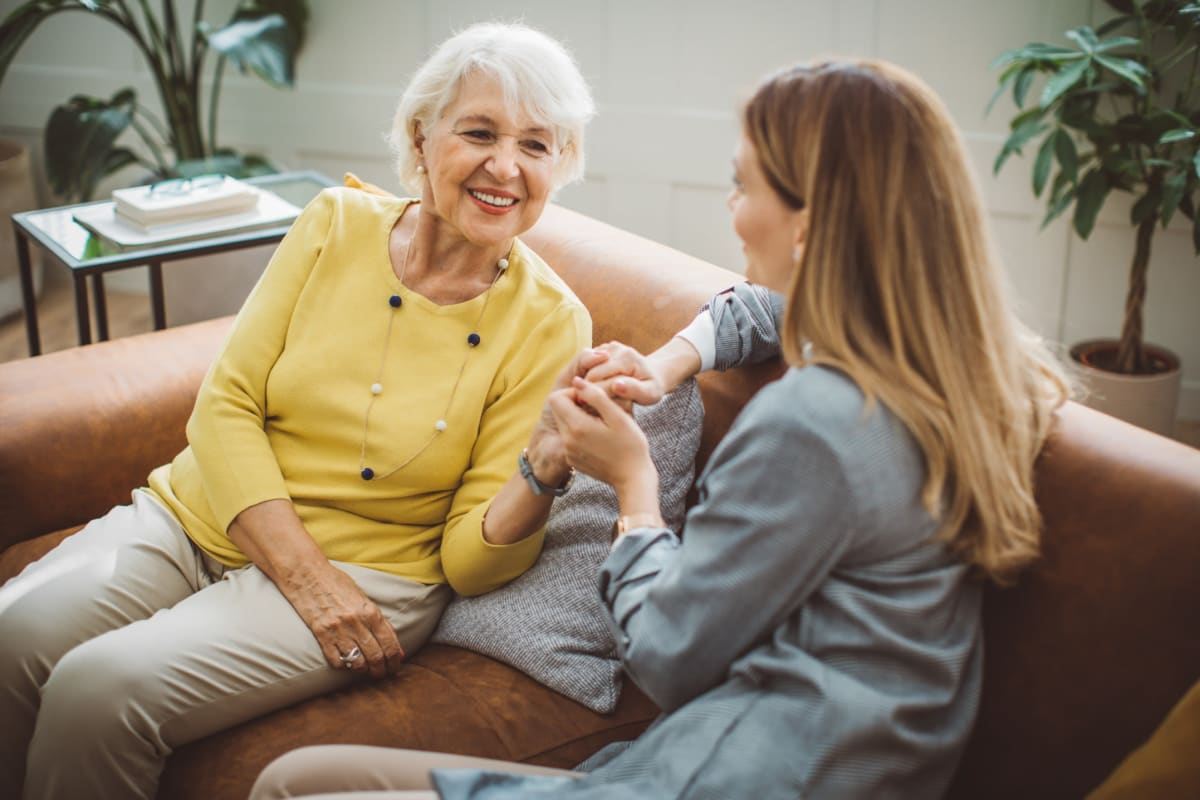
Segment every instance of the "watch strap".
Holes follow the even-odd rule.
[[[556,487],[541,482],[534,473],[527,456],[527,448],[522,450],[518,458],[519,471],[529,485],[532,492],[538,496],[549,495],[555,497],[562,497],[569,489],[574,479],[575,471],[572,467],[562,484]]]

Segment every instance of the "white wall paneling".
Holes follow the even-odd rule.
[[[990,172],[1013,110],[1007,97],[983,115],[997,77],[989,64],[1004,50],[1033,40],[1062,41],[1066,28],[1105,19],[1109,12],[1099,0],[664,0],[593,0],[587,3],[535,0],[314,0],[309,42],[300,62],[295,91],[274,91],[255,79],[227,73],[220,114],[221,141],[243,150],[262,152],[286,167],[318,169],[335,177],[348,170],[386,187],[396,188],[384,139],[399,91],[425,54],[451,31],[484,19],[521,19],[567,42],[598,97],[599,115],[589,132],[587,180],[560,193],[561,203],[730,268],[741,269],[741,248],[731,231],[725,205],[738,104],[762,74],[790,62],[832,55],[879,57],[894,61],[921,75],[941,95],[961,130],[990,212],[996,246],[1006,264],[1021,315],[1035,330],[1058,341],[1117,334],[1134,234],[1120,200],[1106,207],[1090,242],[1080,242],[1062,220],[1041,231],[1043,207],[1030,191],[1029,160],[1014,159],[998,177]],[[0,88],[0,133],[35,143],[51,107],[77,91],[106,94],[127,83],[154,101],[142,64],[121,33],[82,13],[56,16],[33,36]],[[1179,221],[1155,239],[1147,314],[1148,337],[1175,350],[1186,363],[1180,416],[1200,420],[1200,317],[1192,310],[1200,291],[1200,267]],[[224,20],[235,0],[213,0],[207,18]],[[0,0],[0,14],[17,7],[15,0]]]

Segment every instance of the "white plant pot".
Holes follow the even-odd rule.
[[[0,139],[0,319],[23,308],[14,235],[11,218],[14,213],[36,209],[37,203],[28,147],[22,143],[11,139]],[[37,248],[30,247],[36,293],[41,291],[41,265],[37,257]]]
[[[1070,351],[1077,374],[1085,394],[1080,399],[1085,405],[1156,433],[1169,437],[1173,435],[1180,391],[1182,374],[1180,358],[1164,348],[1149,344],[1145,345],[1147,352],[1153,360],[1164,367],[1162,371],[1147,375],[1129,375],[1102,370],[1083,363],[1087,353],[1104,348],[1117,348],[1116,340],[1099,339],[1078,343]]]

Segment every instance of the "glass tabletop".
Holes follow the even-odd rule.
[[[121,247],[85,228],[75,220],[76,212],[89,207],[110,204],[111,200],[98,201],[13,214],[14,222],[71,268],[90,271],[192,255],[279,240],[290,226],[290,222],[235,232],[219,232],[187,240],[133,247]],[[269,191],[301,209],[322,189],[336,184],[324,175],[313,171],[280,173],[244,179],[248,183]]]

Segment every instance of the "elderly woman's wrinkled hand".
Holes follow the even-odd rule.
[[[377,605],[371,601],[351,577],[331,564],[288,582],[297,591],[285,591],[285,595],[316,638],[328,663],[335,669],[347,669],[379,678],[396,674],[400,669],[405,655],[394,630]]]
[[[641,405],[652,405],[660,401],[666,392],[666,382],[655,363],[635,349],[616,341],[598,346],[595,351],[607,357],[587,371],[584,377],[590,382],[597,384],[623,408],[629,411],[634,403]]]

